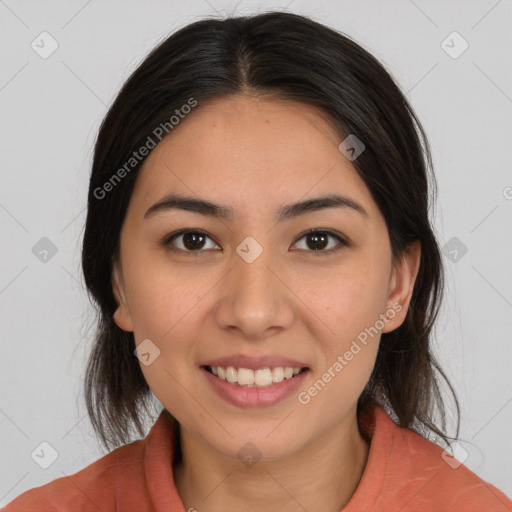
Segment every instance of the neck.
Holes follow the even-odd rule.
[[[325,512],[340,512],[355,492],[363,473],[367,461],[369,448],[359,431],[355,411],[350,418],[324,432],[285,459],[268,461],[261,460],[250,467],[244,466],[239,460],[227,459],[186,429],[180,429],[182,459],[174,468],[175,485],[186,509],[213,512],[225,511],[228,503],[230,510],[285,512],[309,510],[321,510]]]

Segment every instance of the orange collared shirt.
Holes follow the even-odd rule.
[[[364,427],[371,437],[368,460],[361,480],[353,496],[341,512],[512,512],[512,501],[502,492],[492,485],[484,481],[463,465],[448,464],[442,456],[442,448],[412,431],[397,426],[383,409],[375,406],[367,417]],[[78,472],[24,492],[3,508],[2,512],[173,512],[186,512],[174,483],[172,464],[174,457],[174,431],[171,417],[164,408],[146,438],[118,448]]]

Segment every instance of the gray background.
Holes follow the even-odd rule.
[[[0,298],[2,337],[0,365],[0,505],[6,504],[23,491],[79,470],[103,455],[94,439],[82,398],[82,374],[91,339],[91,308],[85,295],[80,268],[80,249],[93,142],[101,121],[124,80],[157,42],[178,28],[208,14],[251,13],[283,8],[310,16],[350,35],[377,57],[398,80],[429,134],[440,191],[434,221],[441,245],[446,246],[447,295],[437,330],[437,352],[459,395],[462,407],[461,445],[468,453],[465,465],[512,496],[511,465],[512,388],[511,384],[512,328],[512,182],[510,144],[512,109],[511,41],[512,9],[511,0],[441,1],[400,0],[384,2],[366,1],[238,1],[205,0],[133,2],[86,0],[51,2],[0,0],[0,170],[1,174],[0,205],[1,234]],[[51,454],[42,441],[52,445],[59,456],[48,469],[42,469],[31,456],[31,452]],[[31,46],[33,41],[48,52],[52,41],[40,33],[46,30],[59,45],[56,51],[44,60]],[[43,258],[46,236],[58,251]],[[466,40],[469,47],[459,55]]]

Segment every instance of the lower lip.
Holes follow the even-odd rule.
[[[202,372],[210,383],[215,391],[223,398],[232,404],[239,407],[256,407],[269,406],[279,402],[290,395],[303,381],[309,370],[303,371],[294,377],[264,388],[255,387],[251,388],[232,384],[215,376],[204,368],[200,368]]]

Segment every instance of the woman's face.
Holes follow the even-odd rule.
[[[224,456],[235,457],[248,441],[254,444],[263,458],[275,459],[289,456],[325,434],[354,421],[357,400],[369,378],[375,362],[381,332],[391,331],[403,323],[419,263],[419,246],[394,267],[385,220],[350,160],[337,148],[342,140],[323,114],[303,103],[238,95],[199,105],[149,154],[139,174],[121,233],[121,259],[113,274],[113,286],[119,306],[114,318],[120,328],[134,332],[142,371],[154,395],[186,430]],[[345,197],[354,206],[313,203],[303,208],[291,205],[336,195]],[[171,194],[192,199],[187,205],[150,208]],[[257,381],[253,388],[219,379],[223,371],[214,368],[215,376],[206,366],[222,367],[228,380]],[[222,207],[194,207],[192,201],[205,201]],[[286,367],[307,369],[292,378]]]

